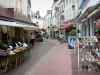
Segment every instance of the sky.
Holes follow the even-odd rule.
[[[32,4],[32,8],[33,12],[40,11],[40,14],[43,18],[46,14],[46,11],[51,9],[51,8],[53,1],[54,0],[31,0]]]

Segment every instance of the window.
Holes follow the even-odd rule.
[[[60,12],[60,6],[59,8],[59,14]]]
[[[71,0],[68,0],[68,4],[69,2]]]
[[[68,0],[66,0],[66,4],[68,4]]]
[[[62,12],[63,10],[63,4],[62,6]]]
[[[62,12],[62,7],[60,7],[61,11],[59,12]]]
[[[20,0],[20,8],[22,11],[22,0]]]
[[[37,18],[37,15],[33,16],[36,18]]]

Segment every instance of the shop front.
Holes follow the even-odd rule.
[[[89,65],[91,65],[91,71],[92,70],[94,69],[95,71],[99,71],[100,63],[100,45],[99,47],[100,43],[100,32],[99,28],[100,28],[99,26],[100,20],[99,21],[100,17],[100,13],[99,15],[100,11],[100,4],[97,4],[88,8],[87,9],[81,16],[79,19],[79,20],[82,25],[82,33],[79,33],[83,35],[81,36],[83,37],[79,38],[79,45],[80,43],[79,48],[79,50],[82,57],[81,60],[82,58],[82,64],[83,66],[87,66],[89,69]],[[94,66],[91,64],[97,64]],[[87,63],[88,62],[90,63]]]
[[[64,41],[67,41],[68,39],[68,34],[71,30],[75,29],[75,25],[74,27],[75,24],[71,23],[72,24],[66,24],[60,27],[60,32],[63,33],[64,37],[64,39],[63,37]]]
[[[18,12],[14,11],[14,8],[1,8],[0,6],[0,72],[6,72],[9,67],[12,68],[14,67],[12,66],[16,66],[16,67],[21,64],[22,64],[22,63],[25,58],[30,56],[30,48],[29,43],[28,43],[25,41],[26,39],[24,40],[25,37],[28,37],[27,39],[30,39],[28,36],[30,35],[27,35],[29,30],[34,31],[32,30],[37,30],[37,27],[35,27],[36,24],[32,22],[31,21],[29,18],[24,15],[23,15]],[[29,26],[30,25],[32,26]]]
[[[22,26],[18,24],[17,24],[14,22],[12,22],[0,20],[0,31],[1,37],[0,37],[2,41],[6,44],[11,44],[11,40],[13,36],[21,36],[22,34]]]

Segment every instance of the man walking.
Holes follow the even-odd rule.
[[[63,38],[64,36],[61,32],[59,38],[60,36],[60,42],[63,43]]]
[[[31,33],[30,43],[33,47],[34,46],[35,40],[35,36]]]

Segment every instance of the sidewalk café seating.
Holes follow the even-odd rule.
[[[15,53],[7,54],[5,52],[4,56],[3,54],[0,54],[0,71],[2,72],[6,72],[8,68],[12,68],[13,66],[17,67],[18,65],[22,64],[22,62],[24,59],[25,58],[30,56],[30,48],[26,47],[28,48],[19,47],[21,48],[18,48],[13,51]]]

